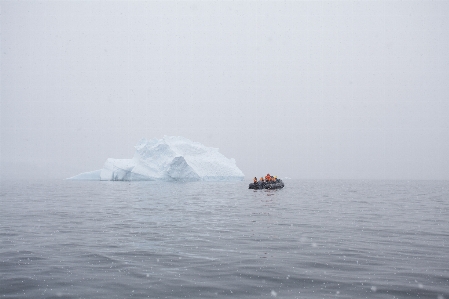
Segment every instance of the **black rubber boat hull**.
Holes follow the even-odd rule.
[[[250,183],[249,185],[249,189],[253,189],[257,190],[262,189],[280,189],[284,187],[284,182],[283,184],[282,180],[278,180],[278,182],[272,183],[260,182],[254,183]]]

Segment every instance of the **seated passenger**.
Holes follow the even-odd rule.
[[[260,182],[264,182],[264,178],[262,176],[259,181]]]
[[[271,177],[269,173],[265,176],[265,181],[268,182],[270,181],[270,177]]]
[[[257,177],[254,177],[253,181],[255,185],[257,182]]]

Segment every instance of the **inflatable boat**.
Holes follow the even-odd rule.
[[[259,181],[256,183],[250,183],[249,185],[249,189],[257,189],[255,190],[262,189],[280,189],[284,187],[284,184],[282,180],[278,179],[274,182],[263,182]]]

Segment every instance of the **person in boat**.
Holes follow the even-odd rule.
[[[256,184],[258,180],[257,181],[257,177],[253,177],[255,178],[253,180],[254,184]]]
[[[263,183],[264,182],[264,178],[262,176],[259,181],[259,182]]]
[[[265,181],[268,182],[270,182],[270,177],[271,177],[269,173],[265,176]]]

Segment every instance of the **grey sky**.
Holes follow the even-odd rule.
[[[1,1],[1,62],[1,176],[65,178],[86,171],[100,169],[107,158],[132,158],[134,146],[140,138],[160,138],[164,135],[178,135],[218,148],[228,158],[233,157],[247,177],[260,176],[268,172],[282,177],[305,178],[449,179],[449,1],[400,1],[202,2],[118,2],[101,1],[45,2]]]

